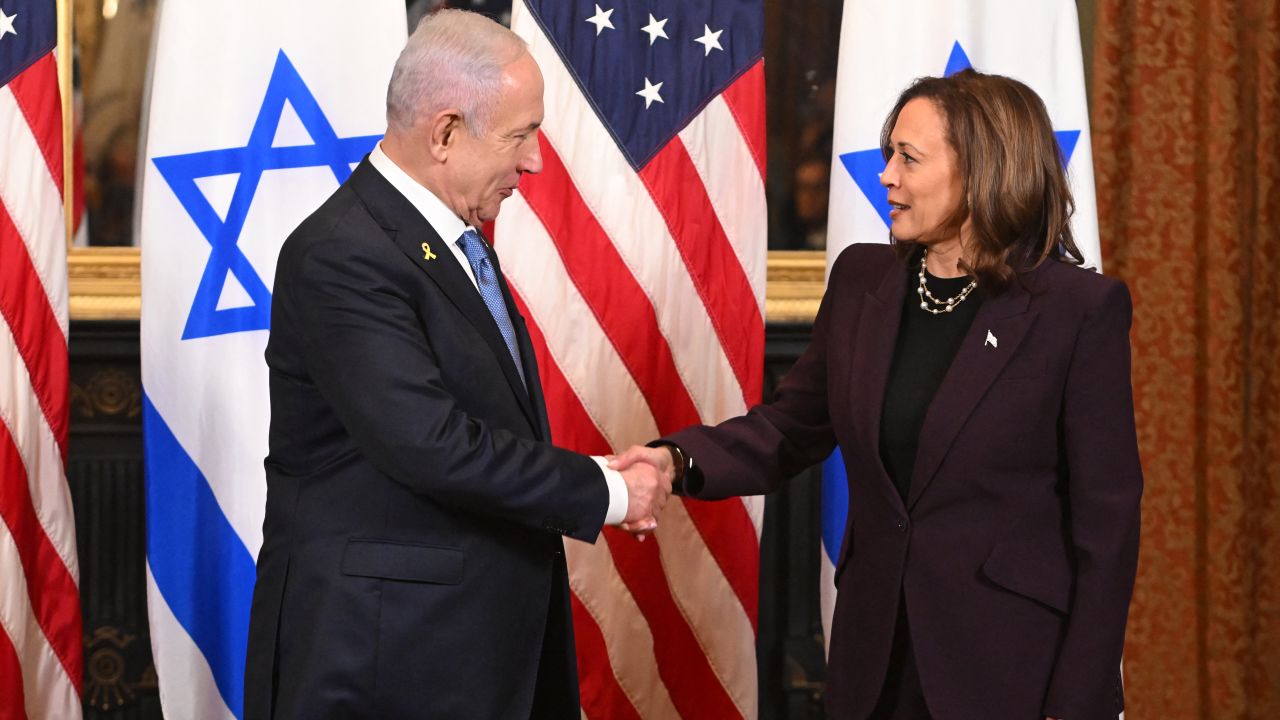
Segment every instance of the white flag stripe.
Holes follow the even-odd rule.
[[[167,363],[143,362],[143,380],[147,395],[176,438],[193,438],[182,446],[205,478],[228,521],[254,558],[261,546],[265,491],[263,460],[267,454],[268,412],[240,414],[214,410],[230,403],[267,403],[268,384],[263,357],[266,340],[265,333],[235,335],[245,351],[227,354],[220,362],[211,362],[207,344],[218,339],[201,339],[182,343],[162,342],[181,337],[185,316],[171,310],[158,317],[153,305],[143,305],[142,316],[149,329],[144,338],[144,358],[167,357]],[[173,266],[170,275],[195,266],[192,262]],[[218,377],[218,384],[201,382],[200,377]],[[184,311],[190,307],[191,299],[185,297],[181,304]],[[161,345],[148,353],[147,344]],[[157,267],[143,277],[163,271]],[[256,482],[246,483],[246,478],[256,478]],[[169,240],[180,246],[178,237]],[[188,287],[195,288],[198,278]]]
[[[518,191],[502,204],[501,218],[519,229],[518,240],[501,243],[498,248],[504,275],[525,301],[532,320],[544,335],[549,351],[597,427],[616,452],[635,444],[646,442],[659,434],[651,413],[633,413],[630,408],[645,407],[643,395],[576,287],[571,282],[553,282],[552,278],[567,278],[567,273],[552,240]],[[583,347],[592,348],[592,354],[580,352]]]
[[[824,649],[828,652],[831,635],[831,626],[837,597],[834,591],[835,585],[835,569],[829,558],[824,544],[820,549],[820,577],[819,581],[820,591],[820,617],[823,631]]]
[[[13,358],[17,361],[0,365],[0,419],[10,432],[27,473],[27,484],[34,512],[42,529],[73,579],[78,583],[78,564],[73,510],[69,490],[65,479],[60,450],[39,406],[26,366],[21,360],[11,328],[0,317],[0,358]]]
[[[377,116],[385,129],[385,93],[392,66],[407,37],[404,9],[391,1],[362,4],[357,12],[336,0],[279,0],[267,3],[240,0],[206,3],[159,2],[156,58],[169,58],[180,67],[153,82],[163,83],[163,94],[153,96],[147,109],[149,126],[177,129],[198,119],[197,131],[164,133],[165,152],[175,154],[244,146],[248,131],[230,118],[238,117],[251,124],[258,113],[278,53],[283,51],[298,70],[329,122],[340,137],[353,127],[368,131],[370,117]]]
[[[754,527],[757,540],[760,538],[762,532],[765,506],[765,501],[763,496],[745,496],[740,498]]]
[[[11,89],[6,85],[0,89],[0,136],[3,140],[4,158],[0,165],[0,198],[25,244],[29,255],[64,337],[68,331],[65,249],[46,242],[46,238],[66,236],[61,194]]]
[[[1083,132],[1075,150],[1079,157],[1073,159],[1072,167],[1067,169],[1071,191],[1076,204],[1076,210],[1072,217],[1071,225],[1075,243],[1085,259],[1085,267],[1096,268],[1100,273],[1104,268],[1101,252],[1096,206],[1095,184],[1092,169],[1091,139]],[[1075,166],[1076,161],[1080,163],[1079,170]]]
[[[556,127],[543,127],[542,132],[559,154],[584,202],[591,210],[656,310],[659,327],[671,348],[675,365],[701,417],[727,417],[745,412],[745,405],[730,362],[717,341],[713,326],[662,215],[573,80],[558,59],[556,51],[528,13],[513,16],[513,29],[526,39],[543,72],[545,84],[544,104],[557,109]]]
[[[679,714],[656,670],[657,661],[652,649],[654,641],[647,621],[615,568],[607,543],[602,538],[593,545],[570,540],[565,542],[566,559],[569,567],[571,588],[602,631],[613,675],[642,718],[678,718]]]
[[[668,342],[677,371],[700,417],[728,417],[746,412],[745,402],[729,361],[716,337],[715,329],[660,213],[637,178],[620,167],[611,167],[610,159],[626,165],[622,156],[592,145],[592,141],[575,140],[570,133],[567,149],[557,142],[557,136],[543,129],[547,139],[565,159],[566,168],[587,205],[613,243],[634,278],[654,307],[659,328]],[[566,157],[593,147],[594,162]],[[631,242],[618,242],[624,237]]]
[[[1070,128],[1081,130],[1067,169],[1070,186],[1075,204],[1075,211],[1071,223],[1075,241],[1086,260],[1086,265],[1103,269],[1097,213],[1096,190],[1093,166],[1091,131],[1085,94],[1085,81],[1076,2],[1058,2],[1057,32],[1052,39],[1054,63],[1050,63],[1057,74],[1049,87],[1068,88],[1071,95],[1055,93],[1045,101],[1055,122],[1069,124]],[[1065,102],[1070,97],[1075,97],[1076,102]]]
[[[706,189],[717,217],[752,288],[762,319],[765,312],[764,303],[767,274],[767,254],[758,250],[767,245],[767,204],[759,201],[765,196],[764,182],[746,140],[740,132],[725,132],[723,128],[738,128],[737,122],[722,96],[716,96],[679,134]]]
[[[5,573],[5,581],[0,584],[0,630],[7,635],[14,647],[20,664],[26,712],[28,719],[80,717],[80,698],[65,669],[38,623],[29,599],[28,591],[17,546],[6,523],[0,521],[0,567],[16,569]]]
[[[148,562],[146,567],[149,629],[153,651],[157,658],[165,658],[165,675],[183,679],[185,683],[160,683],[159,689],[161,704],[165,717],[207,720],[235,720],[235,715],[230,711],[218,690],[211,672],[203,655],[174,616],[163,596],[158,590]]]
[[[681,499],[673,497],[665,507],[656,535],[663,567],[673,598],[724,688],[745,718],[756,718],[758,702],[754,630],[744,608],[687,512]]]

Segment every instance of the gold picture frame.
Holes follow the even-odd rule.
[[[138,320],[141,306],[140,253],[137,248],[70,248],[68,254],[68,277],[70,300],[70,316],[72,320]]]
[[[141,304],[140,253],[137,248],[70,248],[68,257],[71,320],[138,320]],[[766,323],[812,323],[825,286],[825,254],[821,251],[769,251],[765,311]]]

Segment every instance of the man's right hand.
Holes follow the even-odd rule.
[[[627,484],[629,501],[627,514],[621,527],[642,539],[656,529],[658,518],[672,491],[672,473],[670,454],[666,449],[635,446],[612,460],[609,465],[619,471]]]

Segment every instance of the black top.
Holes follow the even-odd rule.
[[[882,462],[901,496],[906,500],[917,453],[919,434],[928,408],[981,304],[980,291],[976,289],[950,313],[933,315],[920,307],[921,300],[918,293],[918,265],[910,269],[905,280],[908,284],[893,360],[883,402],[879,450]],[[944,301],[960,293],[971,279],[968,275],[955,278],[938,278],[926,272],[927,287],[933,296]]]

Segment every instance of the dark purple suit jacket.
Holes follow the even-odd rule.
[[[1119,670],[1126,618],[1136,569],[1142,477],[1137,450],[1130,378],[1130,298],[1123,283],[1053,260],[1023,274],[1009,291],[985,299],[925,417],[908,499],[902,502],[878,454],[881,408],[907,288],[908,270],[887,245],[853,245],[838,258],[814,326],[813,343],[781,383],[773,401],[714,428],[692,428],[670,436],[702,469],[706,483],[695,495],[706,499],[765,493],[841,446],[849,479],[849,519],[836,572],[838,595],[830,646],[827,703],[832,718],[867,718],[879,696],[886,673],[901,591],[904,596],[922,688],[937,720],[1037,719],[1047,715],[1072,720],[1114,719],[1123,707]]]

